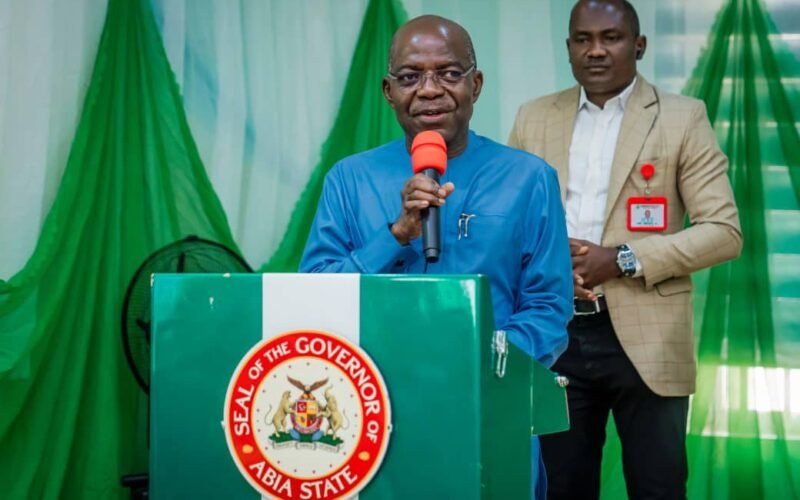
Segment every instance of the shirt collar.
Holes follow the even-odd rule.
[[[607,101],[604,107],[605,109],[609,106],[618,106],[623,112],[633,91],[633,89],[637,81],[638,77],[635,77],[633,80],[621,93]],[[578,109],[579,111],[590,105],[599,110],[599,107],[589,101],[584,88],[581,86],[580,91],[579,104]]]

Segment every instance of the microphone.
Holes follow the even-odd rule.
[[[447,161],[447,146],[441,134],[435,131],[423,131],[416,135],[413,141],[411,149],[412,169],[415,174],[420,173],[432,179],[438,183],[441,175],[445,173]],[[440,237],[440,215],[438,206],[430,206],[422,211],[422,225],[423,251],[426,262],[438,262],[441,248]]]

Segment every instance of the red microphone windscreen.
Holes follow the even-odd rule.
[[[435,131],[423,131],[416,135],[413,141],[411,149],[412,164],[413,172],[416,174],[427,168],[432,168],[438,171],[441,176],[445,173],[447,161],[447,146],[441,134]]]

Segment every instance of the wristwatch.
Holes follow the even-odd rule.
[[[623,244],[617,247],[617,252],[616,263],[620,270],[621,276],[628,277],[634,276],[636,269],[636,258],[631,248],[627,244]]]

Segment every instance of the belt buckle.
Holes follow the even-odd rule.
[[[575,307],[575,305],[573,301],[573,312],[574,316],[588,316],[597,314],[601,312],[600,298],[604,296],[604,294],[597,294],[597,300],[593,301],[594,307],[594,311],[582,312],[584,311],[578,311]],[[575,299],[578,300],[587,300],[585,299]]]

